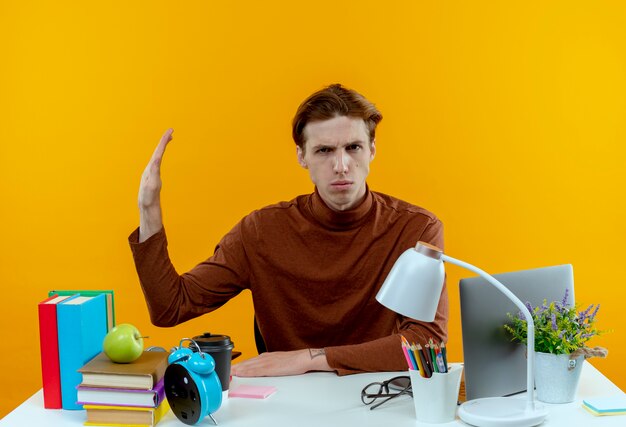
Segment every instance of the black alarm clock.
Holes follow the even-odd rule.
[[[164,384],[166,397],[172,411],[181,422],[190,425],[196,425],[208,415],[217,426],[212,414],[220,408],[222,401],[222,388],[219,377],[215,371],[215,360],[208,354],[203,352],[194,340],[187,338],[182,338],[178,348],[174,348],[168,359],[169,364],[164,375]],[[184,341],[190,341],[197,348],[197,352],[182,346]]]

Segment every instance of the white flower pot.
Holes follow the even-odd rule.
[[[569,354],[556,355],[547,353],[535,352],[535,376],[536,396],[538,400],[548,403],[568,403],[575,400],[579,380],[583,362],[585,360],[583,355],[573,360],[569,360]]]

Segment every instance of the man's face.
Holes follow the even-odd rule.
[[[304,149],[297,147],[297,154],[300,165],[309,171],[311,179],[316,186],[321,197],[330,208],[336,211],[348,210],[358,205],[362,200],[366,191],[365,180],[369,173],[369,165],[375,155],[375,145],[369,141],[369,135],[365,122],[359,118],[352,118],[345,116],[339,116],[328,120],[312,122],[306,125],[303,132],[306,141]]]

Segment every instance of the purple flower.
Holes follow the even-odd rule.
[[[600,304],[598,304],[593,312],[589,318],[589,320],[591,323],[594,319],[600,307]]]
[[[528,302],[527,301],[525,305],[528,310],[528,311],[532,313],[533,312],[533,308],[531,304]]]
[[[552,329],[556,331],[558,328],[557,329],[556,314],[554,313],[552,313],[551,320],[552,325]]]
[[[559,339],[562,339],[564,334],[565,334],[565,330],[562,330],[559,334]]]
[[[593,304],[591,304],[588,308],[583,311],[579,312],[579,323],[581,324],[585,322],[585,321],[589,315],[590,310],[593,308]]]
[[[561,305],[564,306],[568,305],[567,304],[567,302],[569,291],[566,287],[565,292],[562,302],[561,300]]]

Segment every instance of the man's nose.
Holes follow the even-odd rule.
[[[338,174],[345,173],[349,172],[348,171],[348,167],[350,160],[348,154],[342,151],[338,151],[335,157],[334,168],[334,172]]]

